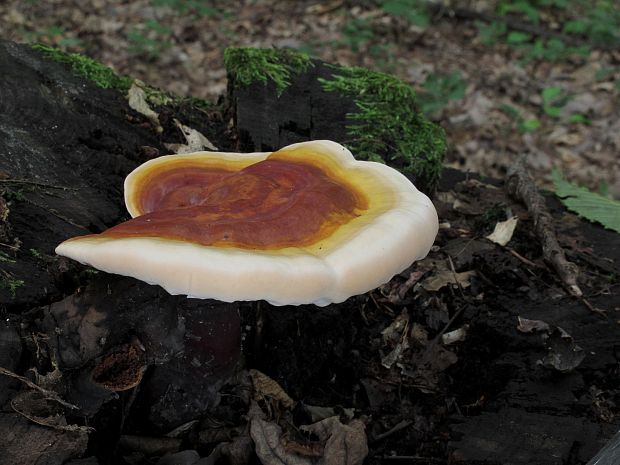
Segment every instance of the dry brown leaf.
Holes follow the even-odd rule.
[[[186,140],[186,144],[164,144],[167,148],[175,153],[179,154],[203,151],[206,149],[214,151],[218,150],[216,146],[211,143],[208,138],[198,131],[182,124],[179,120],[175,118],[174,121],[179,129],[183,134]]]
[[[94,431],[94,429],[86,426],[68,425],[60,404],[54,398],[50,398],[40,391],[25,391],[19,393],[12,399],[10,404],[14,411],[36,424],[64,431],[80,431],[86,433]]]
[[[384,343],[392,346],[402,341],[409,326],[409,317],[408,312],[405,308],[394,320],[390,325],[383,329],[381,333],[383,338]]]
[[[543,336],[548,353],[541,361],[543,365],[554,369],[563,373],[569,372],[579,366],[586,356],[584,349],[574,342],[573,337],[560,327],[555,327],[550,330],[548,335]]]
[[[411,362],[415,368],[402,367],[402,373],[415,381],[417,388],[426,393],[432,393],[436,391],[440,374],[452,365],[458,361],[458,357],[453,353],[442,347],[438,344],[431,343],[428,348],[418,353],[413,356]]]
[[[393,348],[387,355],[382,358],[381,362],[384,367],[389,369],[399,359],[401,355],[409,346],[408,338],[409,326],[409,317],[407,309],[403,309],[400,315],[398,315],[392,323],[382,331],[383,340],[385,344]]]
[[[159,115],[153,110],[152,110],[147,102],[147,98],[146,93],[137,80],[132,83],[127,95],[129,106],[133,109],[147,118],[155,127],[157,132],[160,133],[164,131],[159,121]]]
[[[547,137],[548,141],[558,145],[575,146],[581,144],[583,141],[583,137],[581,134],[574,132],[569,132],[568,128],[561,126],[559,126],[552,131]]]
[[[456,273],[455,273],[450,270],[443,270],[424,280],[420,285],[426,290],[435,292],[449,284],[455,284],[459,283],[462,288],[466,288],[470,286],[470,278],[476,274],[474,270]]]
[[[531,333],[535,331],[545,331],[545,332],[550,330],[550,325],[542,320],[534,320],[523,318],[518,315],[518,323],[517,330],[524,333]]]
[[[360,419],[355,419],[346,425],[342,424],[338,416],[334,416],[310,425],[300,427],[300,430],[317,435],[325,443],[323,456],[318,463],[321,465],[358,465],[362,464],[368,453],[367,437],[365,431],[365,425]]]
[[[30,388],[35,390],[39,392],[45,399],[57,402],[58,403],[66,408],[74,410],[78,410],[78,407],[65,401],[54,391],[46,389],[34,383],[28,379],[2,367],[0,367],[0,375],[8,376],[19,380],[25,384]],[[53,373],[57,371],[56,368]]]
[[[426,270],[419,270],[410,272],[407,280],[401,284],[395,286],[391,289],[386,297],[390,303],[395,304],[402,302],[406,295],[409,291],[422,277],[426,272]]]
[[[462,327],[452,331],[446,333],[442,335],[442,342],[444,345],[448,345],[465,340],[469,327],[467,324]]]
[[[255,399],[259,400],[265,398],[270,398],[280,402],[284,408],[291,409],[295,407],[296,402],[292,399],[290,397],[276,381],[258,370],[252,369],[249,372],[255,392],[254,395]]]
[[[255,444],[257,455],[263,465],[361,465],[368,453],[367,441],[364,422],[357,420],[353,420],[347,425],[342,424],[338,416],[332,416],[312,424],[301,426],[299,430],[316,435],[322,443],[291,440],[278,424],[265,420],[265,415],[256,403],[252,402],[248,415],[250,419],[250,434]]]
[[[524,333],[531,333],[537,331],[542,332],[542,336],[548,351],[547,355],[538,362],[547,367],[552,368],[560,372],[569,372],[576,368],[582,362],[586,355],[585,350],[575,343],[571,335],[562,328],[557,326],[553,326],[541,320],[532,320],[523,318],[519,316],[517,330]]]
[[[516,226],[518,222],[518,217],[514,216],[505,221],[500,222],[496,223],[494,230],[490,235],[486,236],[487,239],[504,247],[511,239],[514,233]]]
[[[283,433],[281,427],[276,424],[257,417],[251,418],[250,434],[255,444],[256,449],[256,453],[263,465],[314,465],[315,461],[311,457],[300,455],[294,452],[289,451],[282,440]]]

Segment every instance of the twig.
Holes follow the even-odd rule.
[[[521,157],[518,161],[509,167],[506,180],[505,188],[508,194],[521,201],[527,206],[528,211],[533,217],[536,235],[541,242],[544,259],[554,268],[562,282],[573,296],[580,298],[583,294],[577,283],[579,269],[575,264],[567,260],[563,250],[558,242],[552,217],[545,204],[545,200],[539,192],[533,180],[525,168],[525,158]]]
[[[525,264],[533,268],[538,268],[536,269],[545,268],[544,265],[541,265],[533,262],[525,257],[524,257],[513,249],[508,247],[507,246],[507,250],[514,256]]]
[[[410,420],[402,420],[393,427],[387,431],[378,435],[372,439],[371,444],[376,442],[384,439],[408,427],[414,423]]]
[[[579,299],[591,312],[596,313],[601,316],[607,318],[607,314],[606,314],[605,310],[595,307],[583,296],[580,296]]]
[[[458,279],[455,269],[452,258],[448,253],[447,255],[448,259],[453,277],[457,285],[462,298],[466,300],[466,297],[464,293],[463,288],[459,280]]]
[[[47,390],[39,386],[28,379],[22,376],[16,374],[6,368],[0,367],[0,374],[20,380],[22,382],[32,389],[36,390],[43,394],[47,399],[53,400],[66,407],[75,410],[80,409],[75,405],[67,402],[62,399],[56,392]]]

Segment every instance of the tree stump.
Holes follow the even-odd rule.
[[[54,256],[55,245],[71,236],[99,232],[127,218],[122,199],[122,179],[138,164],[167,151],[164,144],[184,142],[173,118],[206,134],[217,147],[263,150],[314,137],[348,138],[351,113],[359,109],[354,98],[317,87],[318,77],[333,78],[333,68],[321,63],[296,74],[284,91],[274,82],[232,83],[224,106],[198,109],[182,98],[156,107],[163,132],[130,107],[119,89],[103,89],[73,73],[70,64],[55,62],[27,46],[0,41],[0,312],[0,366],[13,375],[0,374],[0,457],[12,464],[117,463],[130,454],[134,463],[144,463],[182,446],[205,454],[251,441],[247,435],[249,402],[243,380],[230,383],[242,389],[221,399],[218,393],[231,375],[230,366],[239,355],[238,335],[229,316],[242,312],[245,365],[270,375],[298,403],[294,413],[272,403],[272,421],[306,419],[317,404],[344,418],[350,412],[366,421],[370,464],[407,460],[417,463],[502,464],[585,464],[619,428],[618,326],[620,259],[620,236],[568,214],[553,196],[546,195],[561,245],[581,270],[579,284],[590,306],[567,293],[553,270],[544,261],[528,211],[501,189],[502,181],[471,178],[446,169],[434,197],[443,225],[437,240],[438,250],[376,291],[327,307],[272,307],[264,302],[233,304],[171,296],[158,287],[93,270]],[[520,219],[509,244],[503,247],[484,238],[508,211]],[[289,437],[288,450],[315,451],[299,437]],[[197,345],[215,360],[195,358]],[[225,124],[232,111],[237,126],[230,131]],[[173,439],[162,434],[185,423]],[[218,325],[218,338],[205,337],[214,327]],[[220,421],[214,429],[205,417]]]

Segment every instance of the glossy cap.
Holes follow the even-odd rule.
[[[108,272],[130,276],[162,287],[172,294],[231,301],[264,299],[275,305],[326,304],[339,302],[377,287],[428,253],[438,230],[437,214],[430,200],[399,172],[383,164],[355,160],[346,148],[332,141],[312,141],[288,146],[275,152],[246,154],[211,152],[164,156],[145,163],[132,172],[125,181],[125,199],[128,210],[134,218],[99,234],[72,238],[59,245],[55,252]]]

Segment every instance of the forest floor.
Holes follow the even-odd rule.
[[[65,65],[49,61],[34,49],[0,42],[1,98],[0,173],[3,177],[2,274],[8,286],[0,287],[0,366],[11,372],[0,375],[0,456],[5,463],[28,465],[44,455],[50,464],[167,464],[165,453],[181,451],[192,456],[179,463],[213,463],[223,454],[231,464],[264,463],[318,463],[321,457],[346,457],[346,463],[359,463],[368,447],[368,464],[495,464],[584,465],[618,429],[620,398],[618,328],[620,311],[618,235],[567,213],[553,195],[546,196],[562,248],[579,269],[583,297],[570,292],[571,286],[543,256],[536,215],[504,189],[505,168],[524,152],[539,184],[547,185],[552,166],[592,188],[619,192],[616,116],[618,54],[594,49],[585,57],[556,62],[520,63],[517,51],[505,44],[482,45],[475,22],[457,16],[436,16],[425,29],[386,13],[385,2],[363,8],[341,1],[318,4],[256,1],[234,12],[225,6],[183,14],[178,5],[196,9],[200,2],[161,0],[128,3],[78,0],[71,2],[4,2],[0,8],[3,34],[18,41],[43,41],[91,55],[121,72],[178,93],[215,98],[227,89],[221,54],[226,45],[270,45],[303,48],[326,60],[395,72],[418,88],[422,107],[446,129],[450,142],[449,164],[500,178],[493,181],[447,169],[434,199],[442,225],[430,255],[374,291],[328,307],[273,307],[263,302],[240,304],[245,370],[223,392],[221,405],[205,416],[206,406],[181,400],[209,392],[182,363],[195,364],[190,348],[196,338],[189,317],[218,303],[170,296],[157,287],[85,268],[54,255],[54,247],[69,236],[98,232],[127,218],[122,205],[122,180],[135,166],[165,149],[169,134],[178,134],[173,117],[162,118],[163,132],[129,108],[124,97],[80,80]],[[98,367],[142,346],[146,355],[137,372],[145,375],[137,387],[116,395],[118,384],[99,384]],[[226,117],[197,110],[191,122],[224,150],[234,147]],[[55,410],[42,409],[29,377],[48,389]],[[502,245],[488,238],[497,226],[516,223]],[[330,450],[318,427],[330,419]],[[279,445],[278,460],[267,453],[274,442]],[[170,430],[187,416],[201,419]],[[161,114],[172,115],[177,108],[160,108]]]
[[[619,111],[620,53],[611,46],[618,37],[614,24],[618,15],[593,4],[589,12],[568,9],[569,2],[546,2],[557,7],[535,10],[528,1],[521,2],[483,1],[442,2],[443,7],[421,7],[423,2],[407,0],[347,1],[343,0],[283,2],[262,0],[236,2],[179,0],[106,1],[102,0],[7,0],[0,3],[0,36],[23,43],[37,41],[89,55],[119,72],[182,95],[216,98],[226,90],[226,74],[223,64],[223,51],[226,46],[292,47],[327,61],[348,65],[360,65],[392,73],[410,83],[418,92],[423,110],[446,129],[450,146],[447,165],[502,178],[506,169],[520,154],[527,154],[529,166],[540,185],[550,188],[552,168],[559,168],[568,179],[620,198],[620,122]],[[574,20],[580,14],[587,19]]]

